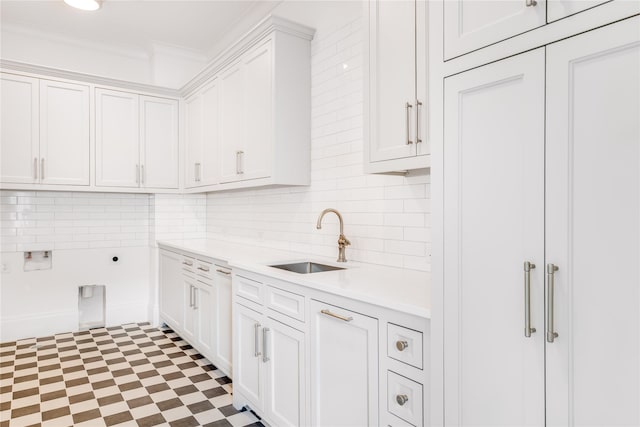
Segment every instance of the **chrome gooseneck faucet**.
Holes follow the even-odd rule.
[[[343,219],[340,213],[334,209],[330,208],[322,211],[318,218],[316,228],[321,230],[322,226],[322,220],[325,214],[331,212],[335,213],[338,217],[340,225],[340,232],[338,240],[338,244],[339,252],[337,262],[346,262],[345,248],[352,243],[345,237],[343,227]]]

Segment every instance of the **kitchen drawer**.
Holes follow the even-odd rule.
[[[420,369],[423,369],[423,336],[422,332],[417,331],[390,323],[388,323],[387,345],[388,352],[387,353],[389,357]]]
[[[392,414],[415,426],[423,426],[423,385],[390,371],[387,371],[387,391],[388,411]]]
[[[389,427],[410,427],[413,425],[405,421],[390,413],[386,413],[387,418],[386,422],[383,424]]]
[[[304,296],[296,294],[277,288],[271,286],[267,286],[266,295],[267,307],[273,310],[298,320],[304,322],[305,316],[305,301]]]
[[[195,265],[196,273],[200,276],[210,279],[212,278],[214,267],[212,263],[204,261],[197,259],[194,264]]]
[[[236,283],[236,295],[261,305],[265,304],[264,303],[264,285],[260,282],[249,279],[238,275],[234,275],[233,279]]]

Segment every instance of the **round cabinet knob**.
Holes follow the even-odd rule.
[[[407,395],[397,395],[396,397],[396,401],[398,404],[398,405],[402,406],[409,400]]]
[[[396,343],[396,347],[398,351],[402,351],[408,347],[408,342],[403,340],[398,340]]]

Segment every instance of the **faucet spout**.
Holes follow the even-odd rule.
[[[338,241],[338,246],[339,252],[337,262],[346,262],[346,258],[345,251],[346,246],[350,245],[352,243],[344,236],[344,225],[342,216],[336,209],[329,208],[322,211],[318,218],[316,226],[317,230],[322,228],[322,220],[325,214],[331,212],[337,215],[339,220],[340,230]]]

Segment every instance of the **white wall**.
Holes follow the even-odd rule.
[[[325,217],[323,230],[315,230],[316,219],[322,210],[330,207],[338,209],[345,218],[345,233],[352,243],[347,249],[347,259],[421,270],[430,270],[430,175],[425,171],[402,176],[367,175],[363,173],[363,66],[363,46],[362,3],[355,9],[352,1],[341,5],[334,2],[285,3],[273,12],[315,26],[317,30],[312,46],[312,154],[310,187],[250,190],[209,194],[207,200],[207,237],[251,242],[266,246],[327,256],[337,256],[337,218],[331,214]]]

